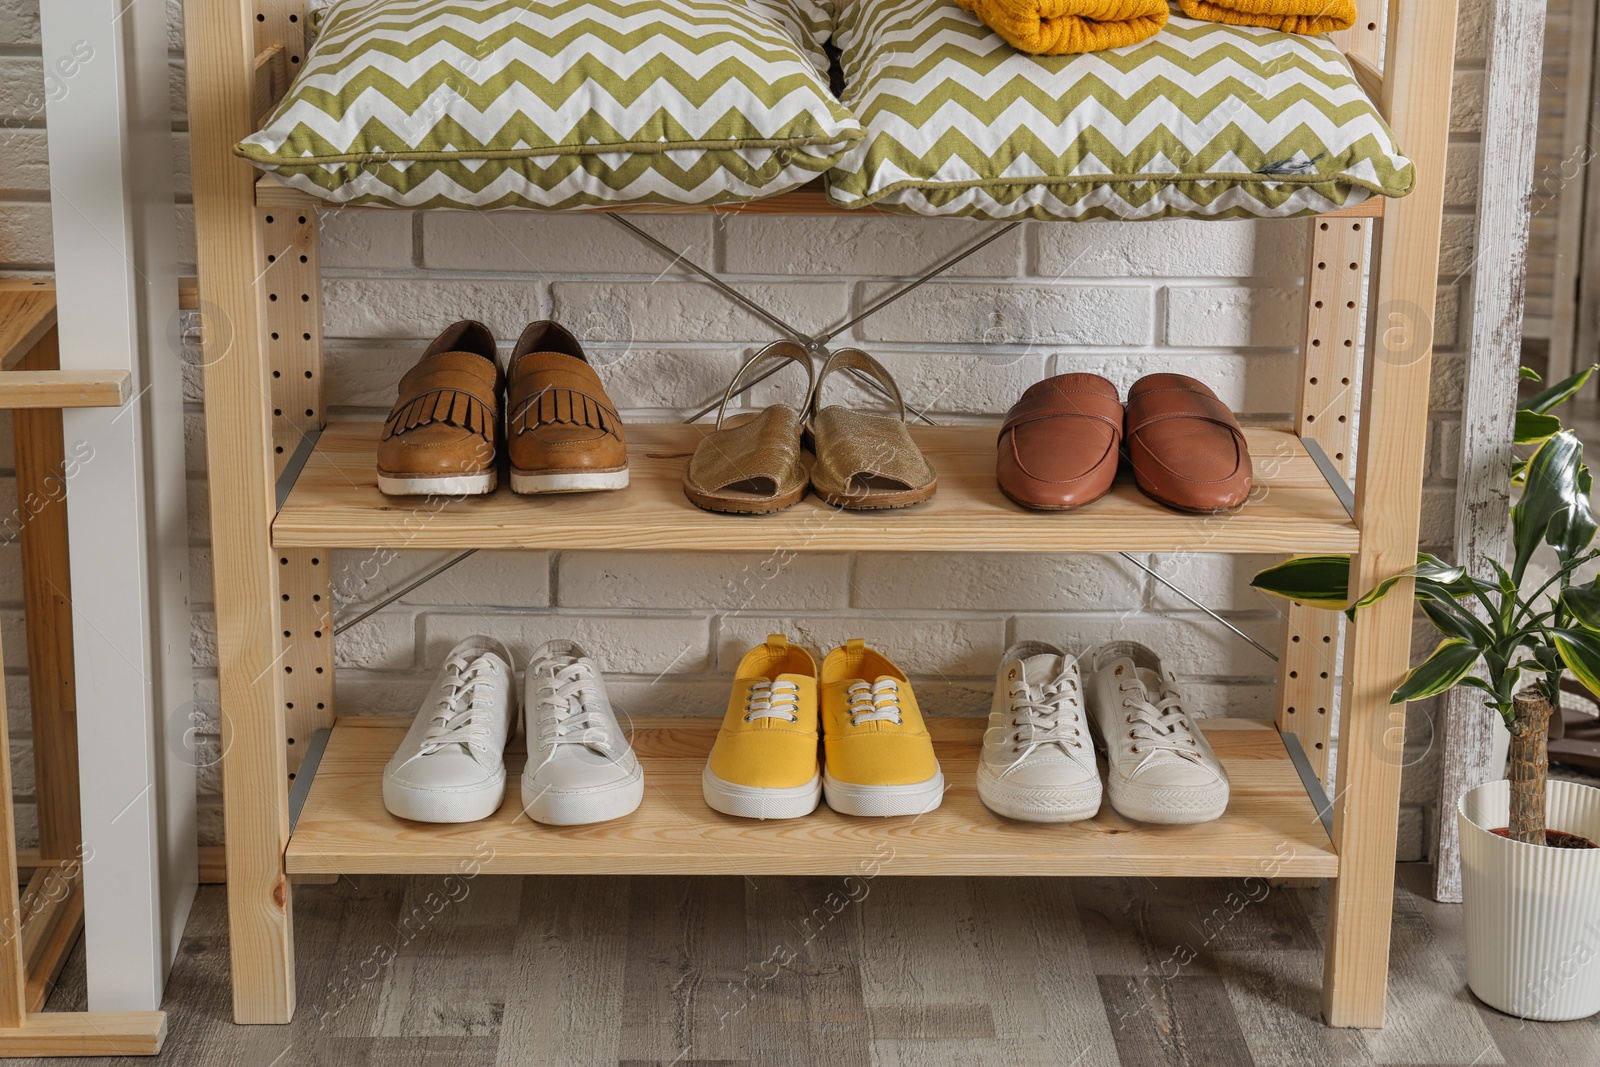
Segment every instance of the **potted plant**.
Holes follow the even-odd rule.
[[[1600,788],[1548,779],[1547,738],[1565,670],[1591,692],[1600,694],[1600,579],[1580,580],[1580,573],[1600,556],[1590,498],[1592,482],[1578,438],[1550,412],[1582,388],[1596,368],[1592,367],[1534,396],[1517,412],[1516,443],[1534,447],[1513,469],[1513,482],[1523,488],[1511,511],[1512,529],[1509,561],[1490,561],[1491,574],[1472,574],[1424,552],[1405,574],[1387,579],[1350,604],[1348,555],[1296,558],[1258,573],[1251,584],[1265,592],[1313,606],[1344,609],[1352,619],[1409,575],[1421,610],[1442,636],[1434,652],[1412,669],[1391,697],[1394,704],[1433,696],[1462,685],[1482,692],[1485,705],[1500,714],[1511,737],[1509,778],[1468,790],[1459,801],[1468,984],[1481,1001],[1513,1015],[1540,1020],[1574,1019],[1600,1012],[1600,847]],[[1554,571],[1528,570],[1541,546],[1548,546],[1555,560]]]

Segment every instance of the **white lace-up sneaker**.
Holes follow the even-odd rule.
[[[636,810],[643,797],[643,771],[617,721],[594,662],[573,641],[549,641],[534,652],[525,672],[524,705],[529,754],[521,783],[524,810],[533,821],[553,825],[578,825],[620,818]]]
[[[1056,648],[1039,642],[1022,642],[1005,651],[999,671],[977,774],[977,791],[985,805],[999,815],[1033,822],[1071,822],[1091,818],[1099,809],[1103,794],[1093,746],[1083,714],[1080,675],[1076,659]]]
[[[515,677],[505,648],[486,637],[469,637],[452,649],[402,742],[386,766],[383,775],[383,796],[386,809],[397,817],[423,822],[444,823],[474,822],[491,816],[502,802],[505,784],[504,751],[515,713]]]
[[[1090,654],[1086,693],[1091,726],[1108,757],[1108,795],[1113,809],[1130,819],[1161,824],[1190,824],[1214,820],[1223,814],[1229,799],[1229,779],[1205,739],[1184,710],[1182,695],[1171,673],[1163,671],[1158,656],[1148,648],[1135,642],[1112,642]]]

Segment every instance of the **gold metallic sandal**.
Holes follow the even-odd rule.
[[[768,345],[748,360],[731,379],[719,408],[716,427],[702,439],[685,467],[682,480],[686,497],[697,506],[711,511],[741,514],[764,514],[779,511],[798,503],[805,495],[809,481],[808,458],[801,448],[802,414],[794,408],[779,402],[752,416],[738,416],[739,422],[725,426],[725,408],[755,367],[771,361],[793,361],[803,366],[807,374],[807,401],[813,388],[813,366],[808,352],[796,342],[780,341]]]
[[[937,488],[936,473],[912,440],[904,420],[905,406],[893,377],[881,364],[860,349],[848,348],[834,351],[817,374],[810,404],[810,430],[817,459],[811,477],[812,488],[829,504],[851,510],[875,510],[907,507],[931,499]],[[843,369],[861,370],[880,382],[898,410],[894,415],[854,410],[836,405],[821,408],[820,399],[823,383],[831,372]]]

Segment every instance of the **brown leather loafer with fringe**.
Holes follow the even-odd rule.
[[[629,480],[623,424],[576,338],[566,328],[547,320],[528,325],[515,345],[509,365],[507,432],[512,491],[521,495],[623,489]]]
[[[496,485],[502,379],[493,334],[480,322],[460,320],[443,331],[400,382],[397,399],[385,423],[377,453],[377,479],[380,492],[391,495],[476,495],[492,493]]]

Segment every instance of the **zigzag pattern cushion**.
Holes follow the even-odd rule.
[[[787,191],[819,177],[863,131],[832,96],[809,53],[822,51],[808,36],[804,48],[761,7],[735,0],[341,0],[319,18],[317,39],[290,90],[263,129],[237,145],[235,152],[299,189],[333,202],[416,208],[578,208],[621,203],[708,204],[756,198]],[[824,10],[818,0],[758,0],[775,8]]]
[[[1413,170],[1337,48],[1321,38],[1172,17],[1164,31],[1136,45],[1081,55],[1035,56],[1019,53],[952,0],[857,0],[843,9],[836,34],[846,79],[845,101],[868,131],[828,174],[829,197],[846,208],[870,205],[907,213],[1001,219],[1290,217],[1331,211],[1378,194],[1401,197],[1413,187]]]

